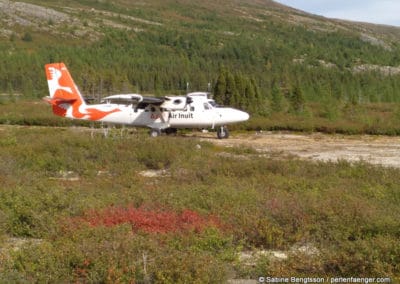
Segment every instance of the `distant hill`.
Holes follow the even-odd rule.
[[[106,94],[114,92],[171,93],[185,93],[188,81],[190,90],[214,90],[220,76],[234,78],[233,88],[240,94],[240,80],[252,82],[260,99],[265,101],[265,108],[270,108],[273,96],[272,91],[276,86],[289,102],[296,86],[306,101],[318,101],[329,99],[358,102],[396,102],[400,100],[398,84],[400,60],[400,28],[388,26],[328,19],[293,9],[269,0],[216,0],[212,1],[170,0],[131,1],[121,0],[46,1],[36,0],[20,2],[0,0],[0,92],[21,93],[29,97],[41,97],[47,93],[42,66],[49,61],[64,61],[70,68],[83,92],[88,95]],[[266,111],[262,108],[255,111],[262,113]]]

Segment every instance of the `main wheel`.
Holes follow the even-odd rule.
[[[161,135],[161,131],[158,129],[151,129],[149,133],[150,136],[153,137],[157,137]]]
[[[217,137],[220,139],[227,139],[229,137],[229,133],[228,129],[224,126],[220,126],[222,127],[218,128],[217,133]]]
[[[166,134],[169,135],[173,135],[177,134],[178,129],[176,128],[166,128],[165,131]]]

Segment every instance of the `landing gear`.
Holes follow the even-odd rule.
[[[177,133],[177,129],[176,128],[172,128],[160,129],[154,128],[149,131],[150,138],[151,137],[157,137],[164,133],[167,135],[175,135]]]
[[[150,137],[157,137],[161,135],[161,130],[159,129],[153,128],[155,129],[151,129],[149,133]]]
[[[167,128],[164,130],[167,135],[173,135],[177,134],[178,129],[176,128]]]
[[[227,128],[228,127],[222,126],[218,128],[217,133],[217,137],[220,139],[227,139],[229,136],[229,132]]]

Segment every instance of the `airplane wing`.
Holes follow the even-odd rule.
[[[141,95],[137,94],[115,94],[117,95],[113,95],[105,97],[101,99],[101,102],[116,102],[134,103],[138,103],[142,101],[143,99],[143,97]]]
[[[102,98],[101,102],[121,103],[128,104],[136,104],[143,103],[145,104],[160,105],[164,102],[165,98],[151,97],[143,96],[139,94],[115,94],[117,95],[113,95],[106,97]]]
[[[165,100],[165,98],[155,97],[143,97],[143,101],[141,102],[150,104],[155,105],[161,105]]]
[[[171,96],[157,97],[143,96],[139,94],[117,94],[102,98],[101,102],[104,103],[129,104],[135,105],[146,106],[151,105],[168,111],[181,110],[186,109],[187,105],[193,103],[193,98],[190,96]]]

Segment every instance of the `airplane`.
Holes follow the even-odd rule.
[[[155,97],[143,96],[139,94],[117,94],[105,97],[101,100],[101,104],[87,104],[64,63],[53,63],[45,65],[46,74],[50,96],[44,98],[52,107],[53,113],[58,116],[74,119],[78,119],[108,123],[150,128],[150,136],[156,137],[164,133],[169,134],[174,133],[181,128],[217,129],[217,137],[224,140],[230,136],[226,125],[245,121],[249,119],[249,114],[243,111],[234,108],[218,106],[214,100],[208,98],[209,93],[203,92],[195,92],[189,93],[185,96],[173,96]]]

